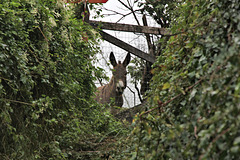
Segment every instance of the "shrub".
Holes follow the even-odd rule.
[[[172,36],[160,38],[161,47],[162,54],[158,57],[153,70],[154,76],[151,83],[151,88],[149,100],[153,109],[140,115],[139,123],[136,124],[130,136],[131,138],[124,156],[133,159],[237,159],[240,148],[240,139],[239,135],[240,131],[239,115],[240,107],[240,80],[239,76],[240,56],[240,22],[239,13],[240,9],[238,1],[200,1],[202,0],[192,1],[187,0],[179,3],[174,11],[176,18],[171,21],[171,27]]]
[[[112,118],[107,113],[103,113],[102,109],[92,101],[92,95],[95,89],[93,71],[98,71],[91,65],[92,57],[98,50],[98,35],[87,25],[80,20],[75,19],[70,5],[65,5],[62,1],[56,0],[41,0],[37,1],[33,0],[2,0],[0,6],[0,49],[1,53],[0,58],[0,144],[0,159],[58,159],[71,158],[72,151],[77,150],[87,150],[91,146],[85,141],[115,128],[107,122]],[[93,34],[88,38],[88,42],[84,41],[82,37],[86,35],[85,32]]]

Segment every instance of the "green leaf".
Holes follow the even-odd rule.
[[[230,147],[232,148],[230,149],[232,153],[239,153],[239,146],[232,146],[234,147]]]
[[[240,144],[240,137],[238,137],[234,140],[233,144],[236,145]]]
[[[196,95],[197,91],[195,88],[191,91],[191,93],[189,97],[189,101],[191,101],[192,98]]]
[[[170,88],[171,84],[170,86],[170,82],[169,84],[168,82],[164,84],[162,88],[164,90]]]

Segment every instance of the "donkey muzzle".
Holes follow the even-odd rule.
[[[121,92],[122,94],[125,88],[125,86],[123,82],[123,81],[119,80],[121,81],[118,81],[116,89],[117,92],[121,94]]]

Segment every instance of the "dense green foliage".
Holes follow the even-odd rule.
[[[0,159],[78,159],[73,157],[74,151],[78,151],[91,150],[91,145],[88,139],[92,141],[106,132],[114,130],[112,121],[107,113],[102,112],[103,108],[97,106],[92,99],[92,95],[95,89],[93,73],[95,70],[91,64],[91,57],[98,51],[97,42],[98,37],[89,26],[85,24],[80,20],[75,19],[72,10],[71,5],[67,6],[59,0],[1,0],[0,9],[0,118]],[[88,42],[84,41],[82,37],[87,35],[84,33],[93,34],[88,38]],[[81,159],[81,154],[77,156]]]
[[[111,142],[115,142],[118,136],[123,130],[122,126],[114,121],[108,113],[103,111],[104,107],[95,104],[92,95],[95,90],[93,72],[97,75],[102,74],[91,65],[92,57],[98,50],[97,44],[98,36],[91,27],[76,19],[71,5],[67,6],[57,0],[2,0],[0,6],[0,131],[0,159],[101,159],[100,154],[94,157],[86,151],[97,151],[100,144],[100,150],[106,153],[106,158],[112,151],[111,157],[118,159],[237,159],[240,151],[240,37],[240,10],[239,1],[200,0],[192,1],[149,1],[139,4],[163,27],[170,27],[172,36],[162,37],[159,42],[159,55],[152,71],[154,75],[148,97],[151,110],[138,116],[132,125],[133,129],[124,141],[119,140],[119,146],[111,146]],[[85,39],[88,34],[88,43]]]
[[[174,10],[164,10],[164,13],[172,12],[168,14],[176,16],[171,21],[171,27],[172,36],[168,37],[162,37],[159,42],[161,45],[161,54],[154,65],[154,76],[152,80],[149,101],[153,110],[147,113],[141,115],[126,143],[123,147],[126,151],[121,155],[126,159],[130,158],[133,159],[238,159],[240,150],[240,43],[240,10],[239,1],[199,0],[193,1],[187,0],[182,2],[178,1],[177,6]],[[154,1],[154,8],[162,8],[167,4],[162,4],[162,1]]]

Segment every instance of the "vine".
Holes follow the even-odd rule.
[[[93,94],[95,90],[93,72],[100,74],[101,70],[93,67],[91,63],[94,55],[99,52],[99,36],[91,27],[80,20],[75,18],[74,5],[65,5],[63,1],[55,0],[2,0],[0,6],[0,74],[0,139],[1,143],[0,148],[0,159],[76,159],[80,157],[84,159],[89,158],[89,155],[82,154],[79,150],[84,151],[95,149],[93,144],[101,137],[110,132],[113,136],[117,132],[116,129],[122,126],[114,120],[109,113],[104,111],[104,106],[95,103],[93,99]],[[88,33],[88,42],[84,41],[85,33]]]
[[[150,105],[150,109],[138,115],[134,122],[134,127],[132,132],[129,136],[127,148],[125,148],[125,159],[129,158],[134,159],[237,159],[240,148],[240,141],[239,137],[240,127],[239,119],[240,107],[240,100],[239,96],[240,92],[239,70],[240,62],[240,36],[238,12],[240,11],[238,1],[200,1],[202,0],[192,1],[187,0],[166,5],[169,6],[175,3],[175,8],[171,10],[164,9],[165,1],[146,1],[146,8],[150,9],[151,5],[155,8],[150,13],[157,21],[161,21],[162,16],[157,16],[157,8],[162,8],[162,12],[172,16],[170,21],[171,37],[162,37],[159,41],[161,53],[154,65],[152,72],[154,75],[152,79],[150,94],[148,98]]]

